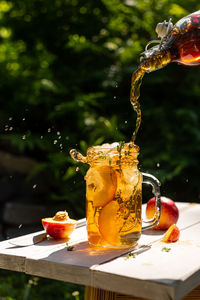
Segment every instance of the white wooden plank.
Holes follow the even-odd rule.
[[[25,257],[23,256],[17,256],[13,255],[1,254],[0,257],[0,267],[1,269],[5,269],[14,271],[25,272]]]
[[[43,266],[41,269],[41,262],[33,261],[29,258],[29,262],[27,261],[26,271],[29,273],[33,271],[35,275],[46,276],[42,270],[47,268],[50,263],[55,263],[51,269],[51,274],[47,274],[50,278],[59,279],[66,281],[71,281],[77,283],[82,283],[84,279],[84,284],[89,285],[96,286],[96,282],[93,279],[95,275],[90,277],[90,273],[85,270],[83,274],[83,280],[79,275],[77,279],[77,272],[82,273],[82,267],[91,267],[92,270],[95,270],[95,266],[97,266],[97,270],[99,264],[104,261],[112,259],[116,256],[112,254],[112,249],[110,253],[102,253],[102,255],[95,255],[92,253],[98,254],[92,248],[88,247],[87,243],[83,243],[83,244],[76,247],[74,252],[68,253],[66,254],[65,248],[58,250],[55,254],[55,251],[46,258],[43,257]],[[188,226],[188,224],[195,223],[199,220],[198,215],[193,213],[194,209],[194,205],[189,205],[184,203],[180,205],[180,216],[179,223]],[[152,231],[153,235],[149,234],[143,234],[139,244],[147,244],[151,242],[159,239],[163,236],[163,232],[158,232]],[[170,284],[174,283],[174,280],[166,280],[164,284],[165,295],[170,295],[174,293],[174,290],[170,286]],[[67,270],[71,265],[74,267],[73,272],[65,272],[61,276],[62,269],[65,264]],[[160,291],[158,287],[156,288],[158,300],[163,290],[163,284],[159,283],[161,284],[156,286],[161,286]],[[120,282],[118,283],[114,279],[115,285],[115,290],[117,290],[117,285],[121,286]],[[188,221],[187,216],[188,211],[190,214],[190,218],[193,221]],[[156,268],[156,272],[161,272],[162,268]],[[127,293],[127,289],[120,290],[120,292]],[[124,277],[127,272],[127,266],[123,275]],[[106,281],[106,279],[104,283],[100,287],[105,287]],[[198,205],[195,209],[196,212],[199,208],[200,209]],[[120,275],[119,279],[121,282],[121,273],[116,275]],[[188,243],[187,240],[181,244]],[[166,265],[168,266],[169,262],[167,260]],[[112,269],[111,271],[112,275],[114,275]],[[96,281],[99,282],[99,276]],[[128,266],[129,268],[129,262],[127,262]],[[168,286],[165,285],[167,281]],[[148,276],[144,279],[147,280]],[[167,288],[168,288],[168,292],[166,293]],[[117,253],[118,256],[121,253]],[[144,282],[141,283],[143,286]],[[109,284],[111,281],[109,279]],[[121,266],[118,267],[121,269]]]
[[[9,243],[9,240],[0,243],[0,268],[3,268],[11,270],[25,272],[25,262],[28,257],[44,257],[48,256],[48,253],[52,253],[58,249],[66,247],[66,242],[69,242],[70,244],[74,244],[78,242],[87,240],[87,236],[85,227],[80,227],[75,231],[71,234],[70,239],[57,240],[50,238],[39,243],[31,246],[25,247],[16,247]],[[35,235],[35,233],[30,234],[23,237],[28,240],[30,237]],[[16,239],[15,240],[16,243]]]
[[[181,230],[195,223],[200,222],[200,204],[195,203],[191,203],[189,204],[186,203],[182,204],[177,204],[180,214],[177,224],[180,229]]]
[[[151,249],[136,256],[136,258],[131,258],[127,260],[123,256],[102,265],[93,267],[94,272],[93,275],[93,286],[99,285],[99,274],[103,280],[105,273],[111,275],[111,277],[118,274],[119,278],[114,277],[114,281],[109,280],[109,284],[112,284],[112,289],[116,290],[120,293],[129,294],[140,297],[145,297],[151,299],[160,299],[160,289],[157,287],[151,295],[150,291],[147,293],[142,287],[147,281],[156,283],[161,285],[161,290],[163,290],[163,285],[169,292],[165,294],[172,296],[171,292],[174,287],[173,294],[176,299],[180,299],[192,289],[200,283],[200,223],[181,231],[181,236],[178,242],[169,244],[158,242],[153,244]],[[120,278],[126,278],[132,278],[132,283],[128,290],[125,285],[120,285]],[[175,290],[179,283],[184,282],[185,280],[185,290],[180,289]],[[171,248],[170,252],[163,252],[162,250],[163,246]],[[195,273],[195,281],[194,283],[191,276]]]
[[[158,242],[152,245],[152,248],[139,254],[134,258],[119,257],[114,260],[92,268],[94,269],[120,275],[121,276],[136,278],[143,280],[163,281],[163,283],[176,280],[185,280],[193,273],[200,269],[200,224],[181,232],[180,240],[175,243],[166,244],[162,242]],[[170,247],[170,252],[161,251],[163,247]]]
[[[136,278],[126,277],[109,273],[98,271],[93,271],[92,273],[91,286],[103,289],[105,290],[114,291],[121,294],[129,295],[141,298],[156,300],[170,300],[174,299],[174,290],[173,286],[159,283],[152,281],[140,280]]]
[[[89,285],[91,284],[90,279],[90,268],[94,265],[99,265],[105,261],[113,259],[126,252],[127,252],[127,249],[105,249],[97,250],[90,247],[87,241],[82,242],[74,243],[74,251],[67,251],[66,245],[64,244],[60,247],[54,248],[50,250],[41,252],[35,256],[35,258],[33,254],[27,256],[26,263],[26,273],[55,279],[60,280]]]
[[[62,240],[58,241],[50,239],[29,247],[13,247],[6,241],[0,243],[0,268],[3,268],[40,276],[50,278],[98,287],[126,294],[157,300],[179,299],[199,283],[200,285],[200,223],[200,204],[177,203],[180,213],[178,225],[181,229],[181,235],[180,240],[176,243],[168,245],[162,243],[158,241],[162,236],[163,232],[150,231],[143,233],[139,243],[141,245],[152,243],[152,247],[147,251],[143,251],[134,258],[127,260],[123,257],[119,257],[125,250],[105,250],[97,251],[89,247],[87,241],[86,227],[77,228],[71,236],[68,244],[76,246],[72,252],[66,250],[66,241]],[[171,251],[167,253],[161,251],[163,246],[171,247]]]

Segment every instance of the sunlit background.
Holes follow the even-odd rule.
[[[174,2],[173,0],[83,0],[57,0],[48,2],[40,0],[19,0],[17,1],[0,1],[0,173],[0,219],[1,239],[41,229],[40,218],[53,215],[57,211],[66,209],[71,217],[79,219],[85,217],[85,186],[84,177],[87,167],[73,161],[69,155],[69,150],[76,147],[84,156],[88,147],[106,142],[129,141],[135,128],[136,115],[129,102],[131,75],[138,65],[140,53],[144,51],[145,45],[151,40],[157,38],[155,31],[156,24],[172,17],[174,23],[184,16],[199,9],[199,0],[183,0]],[[174,63],[161,70],[145,75],[141,89],[142,123],[136,141],[140,148],[139,164],[140,170],[155,175],[162,183],[161,194],[170,197],[175,201],[200,202],[199,168],[200,134],[200,67],[184,67]],[[38,299],[43,299],[41,286],[46,286],[44,282],[38,287],[38,279],[32,282],[27,297],[24,291],[29,285],[28,278],[22,277],[20,290],[17,294],[10,288],[9,277],[0,283],[0,296],[9,297],[4,299],[35,299],[34,294],[37,290]],[[65,289],[55,282],[62,299],[76,298],[71,293],[74,287],[65,285]],[[53,292],[45,291],[49,299],[53,299]],[[146,198],[144,193],[144,202],[148,200],[148,190]],[[80,289],[80,300],[84,296]],[[15,274],[11,282],[16,282]],[[16,288],[20,285],[18,277]]]

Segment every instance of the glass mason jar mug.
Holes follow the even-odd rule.
[[[90,147],[87,151],[87,156],[84,157],[74,149],[70,151],[71,156],[78,161],[90,164],[90,166],[85,177],[86,183],[86,213],[88,240],[90,244],[94,246],[118,248],[129,248],[135,246],[141,235],[142,230],[152,227],[158,223],[160,216],[160,183],[154,176],[140,172],[137,167],[138,163],[137,157],[139,152],[139,147],[131,143],[114,143],[112,144],[105,144],[101,146],[96,146]],[[152,185],[152,191],[155,197],[155,214],[153,219],[144,222],[150,223],[142,228],[142,183],[147,183]]]

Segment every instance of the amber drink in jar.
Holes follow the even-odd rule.
[[[157,179],[151,175],[142,173],[138,169],[138,159],[139,147],[132,143],[114,143],[90,147],[87,151],[87,155],[85,158],[75,150],[71,150],[71,154],[74,159],[91,165],[85,176],[86,184],[86,212],[88,241],[92,246],[122,248],[130,248],[136,245],[141,235],[142,229],[142,183],[146,182],[152,184],[157,203],[155,216],[151,221],[147,221],[151,224],[144,228],[148,228],[156,224],[159,218],[159,200],[160,198],[159,183]]]

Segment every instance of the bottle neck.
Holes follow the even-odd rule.
[[[156,70],[160,69],[164,67],[171,62],[171,54],[169,50],[167,49],[162,48],[153,52],[140,66],[140,68],[144,70],[148,73],[149,73]]]

